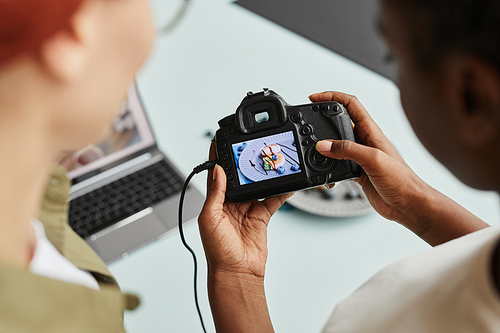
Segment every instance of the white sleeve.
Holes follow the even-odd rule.
[[[402,332],[408,333],[417,332],[500,332],[500,300],[492,280],[490,270],[491,257],[500,237],[500,227],[490,227],[441,245],[424,252],[397,262],[383,269],[362,286],[352,295],[338,305],[322,332],[362,332],[379,333]]]

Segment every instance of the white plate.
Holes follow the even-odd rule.
[[[352,181],[345,181],[337,184],[332,190],[326,190],[333,193],[333,198],[326,198],[325,194],[318,189],[314,189],[297,192],[287,200],[288,203],[297,208],[313,214],[334,217],[347,217],[365,215],[375,211],[371,206],[361,188],[358,184]],[[347,198],[349,192],[358,193],[359,197],[352,199]]]

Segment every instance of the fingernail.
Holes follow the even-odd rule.
[[[213,173],[213,180],[215,181],[217,177],[217,170],[218,166],[217,164],[214,168]]]
[[[331,151],[332,143],[331,141],[320,141],[316,144],[316,148],[318,152],[327,152]]]

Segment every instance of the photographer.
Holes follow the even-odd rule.
[[[355,97],[337,92],[325,92],[309,96],[312,102],[335,101],[343,103],[351,115],[359,143],[344,141],[322,141],[317,144],[316,149],[329,158],[354,160],[364,169],[363,175],[357,179],[375,210],[384,217],[402,224],[435,248],[391,265],[377,274],[345,301],[339,304],[325,328],[325,332],[488,332],[500,330],[500,260],[500,229],[491,227],[450,199],[423,182],[407,165]],[[399,66],[398,84],[405,112],[419,139],[434,156],[467,185],[482,190],[500,191],[500,52],[498,33],[500,29],[500,0],[383,0],[379,26]],[[208,197],[199,219],[200,229],[208,262],[209,296],[217,332],[272,332],[273,328],[267,308],[263,282],[267,255],[267,226],[271,217],[290,195],[285,195],[242,204],[233,204],[225,201],[225,177],[223,169],[218,165],[208,177]]]

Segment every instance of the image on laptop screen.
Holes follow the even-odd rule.
[[[139,98],[135,84],[129,90],[127,101],[123,105],[104,140],[98,143],[91,144],[84,148],[76,152],[67,153],[58,159],[58,163],[64,167],[68,172],[68,176],[72,179],[76,178],[124,158],[130,155],[154,144],[154,137]]]

